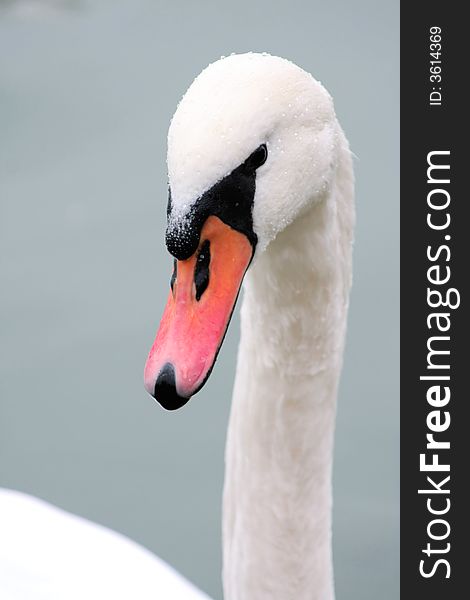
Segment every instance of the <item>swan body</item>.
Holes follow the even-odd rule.
[[[178,106],[168,132],[169,203],[166,244],[176,261],[167,304],[145,367],[145,387],[165,409],[179,409],[204,385],[214,365],[242,283],[245,292],[241,309],[241,337],[226,450],[226,474],[223,499],[223,583],[225,600],[332,600],[334,596],[331,543],[331,478],[336,396],[342,361],[350,284],[354,216],[352,163],[348,144],[335,115],[331,96],[313,77],[289,61],[265,54],[232,55],[210,65],[195,79]],[[104,580],[128,573],[130,578],[145,564],[176,589],[179,584],[157,559],[128,542],[135,552],[129,568],[105,571]],[[169,591],[158,597],[197,598],[186,583],[172,596]],[[96,538],[114,535],[99,528]]]
[[[5,600],[131,600],[153,600],[161,598],[167,600],[209,600],[208,596],[198,590],[163,561],[138,544],[111,530],[59,509],[43,501],[22,493],[0,488],[0,599]]]

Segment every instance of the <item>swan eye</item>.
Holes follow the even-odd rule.
[[[209,283],[210,246],[209,240],[205,240],[201,247],[197,257],[194,275],[194,280],[196,291],[196,300],[199,301],[207,287]]]
[[[267,148],[266,144],[262,144],[250,155],[245,164],[255,170],[261,166],[266,162],[268,154]]]

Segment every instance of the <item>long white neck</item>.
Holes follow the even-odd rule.
[[[334,597],[331,540],[331,482],[336,395],[342,359],[351,270],[351,248],[354,217],[352,169],[347,144],[341,135],[340,155],[334,180],[328,192],[304,215],[283,231],[253,265],[247,276],[241,316],[241,339],[226,451],[226,474],[223,511],[224,568],[223,573],[225,600],[330,600]]]

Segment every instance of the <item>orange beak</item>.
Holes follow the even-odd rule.
[[[243,278],[253,256],[253,247],[245,235],[233,229],[214,216],[209,216],[201,231],[199,246],[194,254],[186,260],[175,261],[175,270],[172,280],[172,286],[160,325],[145,366],[144,379],[146,389],[166,409],[173,410],[182,406],[204,385],[214,365],[233,311]]]

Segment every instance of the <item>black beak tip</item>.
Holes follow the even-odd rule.
[[[161,370],[157,378],[155,385],[153,396],[158,403],[165,409],[171,411],[179,409],[187,403],[190,398],[186,398],[178,395],[176,388],[175,375],[174,366],[170,363],[166,363]]]

